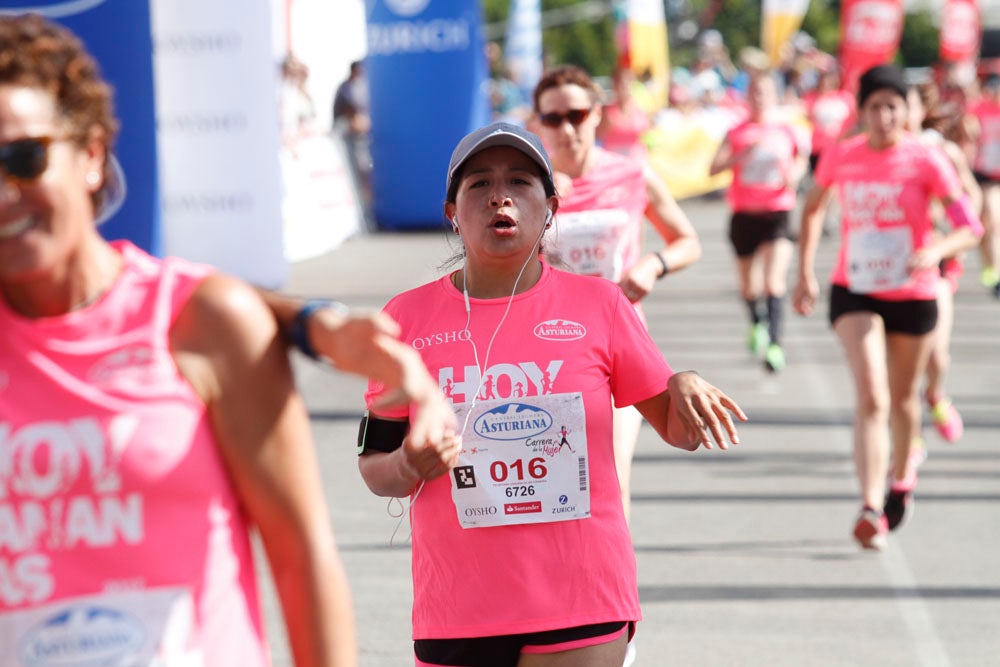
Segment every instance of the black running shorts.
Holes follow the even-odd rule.
[[[414,641],[415,656],[423,663],[442,666],[516,667],[522,652],[535,653],[547,653],[594,645],[614,640],[627,627],[630,639],[634,631],[634,622],[619,621],[531,633],[485,637],[449,639],[423,639]]]
[[[774,211],[772,212],[734,212],[730,219],[729,238],[738,257],[745,257],[753,255],[761,244],[783,238],[788,239],[792,238],[789,227],[789,211]]]
[[[831,289],[829,321],[832,326],[840,316],[854,312],[870,312],[879,316],[883,321],[886,333],[894,333],[914,335],[923,335],[933,331],[937,323],[938,311],[936,300],[918,300],[888,301],[875,298],[868,295],[855,293],[840,285],[833,285]]]

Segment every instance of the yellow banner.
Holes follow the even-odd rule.
[[[645,110],[651,113],[665,106],[668,98],[669,80],[669,58],[667,28],[663,10],[663,3],[659,0],[629,0],[627,7],[628,51],[629,66],[639,79],[645,83],[651,95],[649,103],[652,108]]]
[[[701,195],[728,187],[732,179],[732,173],[728,171],[709,177],[709,166],[723,139],[719,131],[695,119],[679,118],[650,130],[644,137],[648,150],[648,159],[654,170],[666,184],[672,195],[677,200]]]
[[[764,0],[763,7],[761,45],[770,58],[772,65],[777,65],[781,59],[780,55],[783,48],[800,28],[809,4],[809,0]]]

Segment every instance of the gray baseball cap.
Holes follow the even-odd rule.
[[[502,146],[515,148],[530,158],[541,167],[543,178],[545,182],[546,193],[550,195],[555,193],[551,162],[540,139],[534,134],[514,124],[503,122],[496,122],[475,130],[464,137],[454,149],[449,163],[446,186],[447,201],[454,201],[454,191],[457,187],[457,183],[454,179],[456,174],[467,160],[475,154],[487,148]]]

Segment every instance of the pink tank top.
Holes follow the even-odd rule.
[[[813,93],[805,96],[805,102],[808,118],[812,127],[812,138],[811,143],[812,153],[817,155],[838,141],[849,127],[854,123],[856,115],[855,109],[856,105],[855,98],[850,92],[843,90],[837,90],[819,94]]]
[[[635,159],[595,147],[597,159],[593,167],[585,174],[573,180],[571,190],[560,197],[560,206],[555,218],[554,233],[546,236],[546,246],[548,253],[576,274],[599,276],[618,282],[638,261],[641,249],[641,236],[643,215],[648,203],[642,163]]]
[[[628,155],[635,158],[645,158],[647,151],[641,139],[644,134],[651,129],[651,123],[649,118],[639,107],[631,106],[627,111],[616,105],[605,105],[602,110],[606,122],[604,131],[600,138],[601,145],[606,149],[613,152]]]
[[[869,146],[867,135],[860,135],[836,144],[821,156],[815,174],[816,182],[826,188],[836,186],[841,208],[841,244],[831,278],[833,284],[887,301],[936,299],[939,271],[937,267],[911,271],[907,270],[907,262],[914,252],[931,242],[934,232],[930,214],[930,201],[960,193],[960,184],[954,168],[940,149],[923,144],[917,137],[908,134],[890,148],[875,150]]]
[[[976,172],[994,179],[1000,178],[1000,105],[990,100],[982,100],[971,107],[970,112],[978,121],[980,129],[973,168]]]
[[[799,144],[791,127],[777,123],[758,123],[749,120],[730,130],[727,137],[734,154],[747,150],[747,157],[733,167],[733,180],[727,195],[731,208],[738,212],[763,212],[788,211],[795,207],[795,190],[788,185],[789,176],[794,168],[795,159],[799,152]]]
[[[169,330],[175,318],[209,269],[173,259],[160,262],[124,241],[113,244],[125,259],[124,269],[112,288],[94,305],[56,317],[26,320],[0,300],[0,582],[0,667],[153,663],[164,666],[258,666],[268,664],[247,525],[217,449],[203,402],[177,370],[169,348]]]

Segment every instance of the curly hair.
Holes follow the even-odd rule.
[[[562,65],[545,72],[534,89],[533,95],[534,111],[539,112],[539,101],[541,96],[546,90],[564,85],[576,85],[584,89],[589,94],[592,104],[603,102],[604,94],[601,88],[586,71],[576,65]]]
[[[41,89],[52,95],[59,115],[70,129],[70,137],[81,146],[85,145],[92,130],[99,127],[102,131],[105,147],[110,155],[120,126],[114,112],[112,88],[102,77],[98,64],[72,32],[35,14],[0,17],[0,85],[14,85]],[[95,211],[100,209],[104,196],[103,189],[92,196]],[[111,178],[111,164],[105,158],[103,183],[108,183]]]

